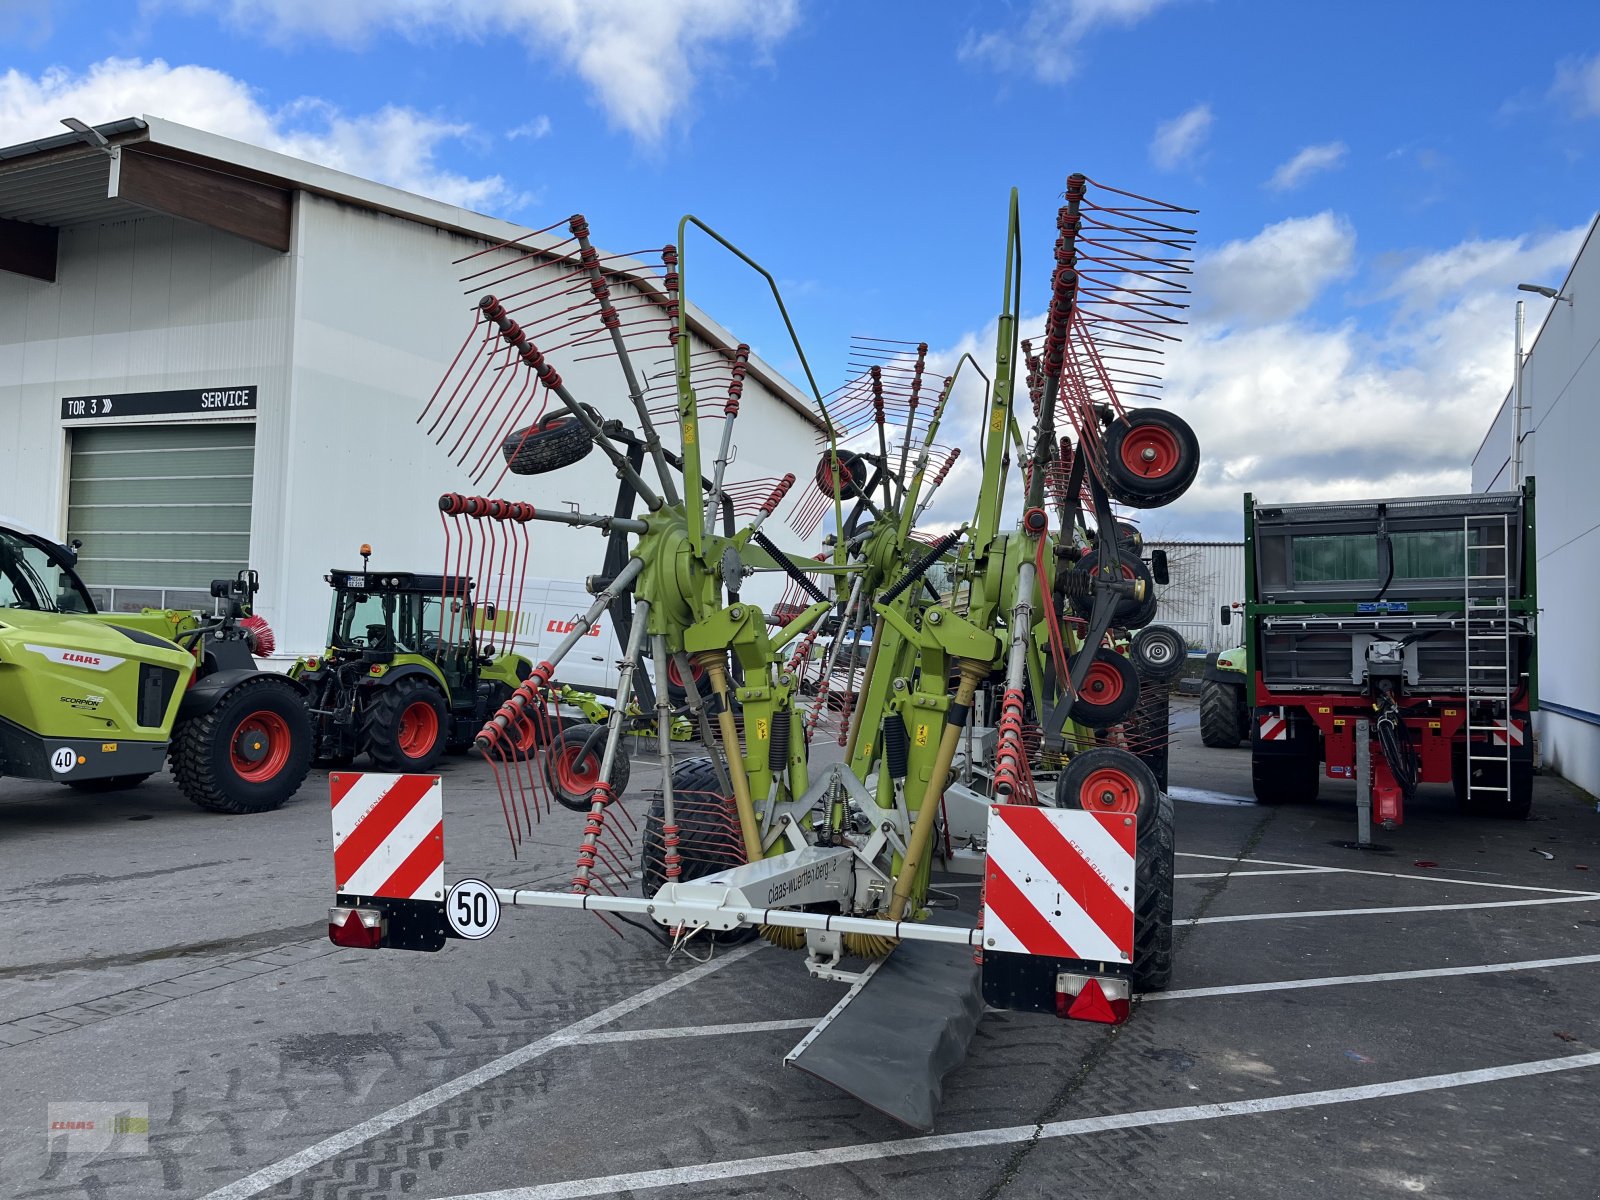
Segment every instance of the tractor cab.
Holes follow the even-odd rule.
[[[326,577],[335,591],[327,643],[329,657],[379,664],[391,663],[401,654],[425,657],[449,673],[458,673],[477,655],[476,607],[471,598],[473,582],[463,577],[335,570]],[[491,622],[495,619],[491,605],[485,616]]]

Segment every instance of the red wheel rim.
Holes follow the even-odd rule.
[[[1096,661],[1091,665],[1080,690],[1080,696],[1091,703],[1100,706],[1114,704],[1122,695],[1124,688],[1124,682],[1121,674],[1111,664],[1101,661]]]
[[[1086,811],[1136,815],[1139,807],[1139,790],[1136,782],[1126,772],[1112,768],[1100,768],[1089,775],[1081,784],[1078,795],[1079,806]]]
[[[1120,448],[1120,457],[1123,465],[1130,473],[1149,479],[1160,479],[1177,470],[1181,456],[1179,441],[1171,431],[1159,425],[1140,425],[1132,427],[1123,437]]]
[[[825,454],[820,461],[815,476],[816,482],[820,490],[831,497],[835,490],[832,456]],[[838,459],[839,477],[839,488],[841,492],[855,481],[849,461],[841,453]]]
[[[532,721],[525,718],[514,726],[512,745],[514,752],[519,755],[525,755],[532,751],[537,743],[537,731]]]
[[[270,780],[279,774],[288,761],[292,747],[292,738],[287,722],[279,714],[266,710],[260,710],[245,716],[235,729],[230,746],[231,764],[236,774],[246,782],[258,783]]]
[[[676,655],[668,658],[667,677],[670,685],[681,688],[684,686]],[[690,667],[691,676],[697,684],[704,678],[704,668],[698,663],[691,660]]]
[[[563,745],[553,761],[558,786],[569,794],[582,796],[592,790],[600,781],[598,756],[592,753],[586,753],[583,745]]]
[[[411,703],[401,714],[398,735],[399,748],[404,755],[411,758],[421,758],[433,749],[438,737],[440,726],[438,714],[432,704],[421,700]]]

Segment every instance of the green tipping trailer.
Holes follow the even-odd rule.
[[[1361,840],[1368,840],[1369,819],[1391,828],[1403,822],[1405,804],[1420,783],[1451,783],[1464,812],[1521,819],[1530,813],[1534,754],[1530,717],[1537,707],[1535,492],[1531,477],[1518,491],[1400,499],[1268,504],[1245,494],[1246,588],[1243,650],[1222,656],[1209,668],[1202,702],[1214,716],[1207,744],[1226,744],[1226,733],[1249,738],[1255,798],[1266,805],[1315,799],[1322,777],[1357,781]],[[1218,714],[1243,713],[1238,729]]]

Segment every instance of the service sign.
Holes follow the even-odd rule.
[[[257,409],[257,386],[247,386],[70,397],[61,400],[61,419],[66,420],[160,416],[225,416],[252,413]]]

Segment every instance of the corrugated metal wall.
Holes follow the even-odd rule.
[[[1600,224],[1597,220],[1561,289],[1573,302],[1527,298],[1530,327],[1540,329],[1524,364],[1523,475],[1536,477],[1539,622],[1541,712],[1537,725],[1544,762],[1565,778],[1594,794],[1600,794],[1600,621],[1596,620],[1594,598],[1600,590],[1600,478],[1595,469],[1595,449],[1600,443],[1600,288]],[[1505,490],[1510,484],[1508,468],[1510,435],[1508,403],[1503,403],[1473,463],[1473,490]],[[1511,341],[1513,308],[1508,298],[1505,308],[1507,346]]]
[[[1226,628],[1218,620],[1220,607],[1245,599],[1244,543],[1240,542],[1146,542],[1145,555],[1158,548],[1166,551],[1171,584],[1160,589],[1157,622],[1178,629],[1194,648],[1207,651],[1220,650],[1241,644],[1242,627],[1236,620]]]

